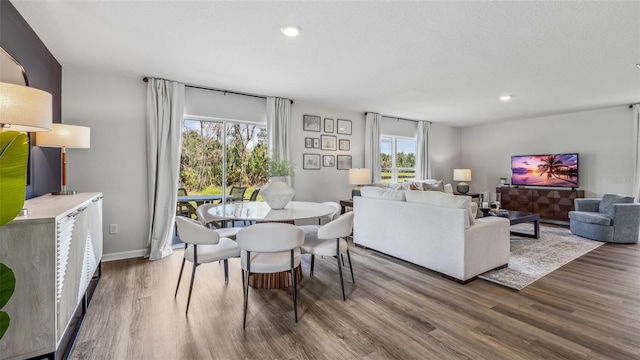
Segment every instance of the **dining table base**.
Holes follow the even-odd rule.
[[[278,289],[286,288],[292,286],[291,275],[291,271],[284,271],[286,272],[270,273],[254,273],[250,275],[249,282],[250,285],[255,288]],[[302,273],[302,267],[298,265],[295,269],[296,278],[299,284],[303,276]]]

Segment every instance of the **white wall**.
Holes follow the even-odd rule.
[[[148,220],[146,176],[147,176],[145,119],[146,115],[146,85],[140,77],[125,76],[121,74],[86,70],[81,68],[65,67],[63,71],[63,94],[62,111],[64,123],[87,126],[91,128],[91,149],[71,149],[68,153],[69,188],[81,191],[100,191],[104,193],[104,248],[105,258],[118,258],[143,256],[148,236]],[[293,100],[291,116],[291,152],[297,171],[292,183],[296,191],[295,199],[303,201],[334,201],[350,198],[352,185],[348,184],[348,171],[321,167],[321,170],[302,170],[302,154],[307,153],[352,155],[352,167],[364,167],[364,140],[365,118],[363,113],[338,110]],[[325,133],[302,131],[302,118],[305,114],[352,121],[352,135],[341,135],[333,133],[337,138],[350,140],[350,151],[325,151],[318,149],[305,149],[304,137],[318,137]],[[432,171],[435,177],[450,182],[453,168],[460,166],[460,129],[433,123],[431,137]],[[207,104],[199,101],[189,109],[192,114],[220,117],[237,118],[242,116],[232,111],[239,106],[234,99],[228,95],[217,103],[214,114],[209,107],[198,107],[197,103]],[[251,111],[255,118],[241,120],[260,120],[264,118],[254,105]],[[109,234],[108,224],[119,224],[119,234]],[[220,93],[195,91],[200,95],[207,94],[220,98]]]
[[[146,174],[147,170],[145,141],[146,86],[141,77],[129,77],[111,73],[91,71],[70,67],[64,67],[62,85],[62,123],[87,126],[91,128],[91,149],[68,149],[68,188],[80,191],[101,191],[104,196],[103,208],[104,252],[107,256],[119,253],[123,257],[143,256],[148,235],[148,222]],[[119,224],[119,234],[109,234],[108,224]]]
[[[293,179],[293,186],[296,191],[294,200],[305,201],[336,201],[351,198],[351,191],[354,186],[348,184],[348,170],[339,170],[335,167],[331,168],[321,166],[321,170],[302,170],[303,153],[326,155],[352,155],[352,167],[359,168],[364,167],[364,142],[365,118],[363,113],[336,110],[294,100],[291,111],[291,126],[289,134],[291,141],[291,151],[292,161],[296,166],[296,175]],[[333,133],[303,131],[303,115],[315,115],[323,118],[330,118],[334,120],[334,126],[337,130],[337,119],[352,120],[352,135],[344,135]],[[339,139],[350,139],[350,151],[333,151],[305,148],[305,137],[320,138],[321,134],[328,135],[335,135]]]
[[[512,155],[523,155],[553,153],[579,153],[579,188],[585,191],[585,197],[599,197],[606,193],[631,194],[633,178],[633,154],[632,111],[626,105],[610,108],[507,122],[462,128],[462,166],[472,169],[472,180],[469,184],[472,192],[489,191],[494,190],[501,177],[511,180],[510,160]]]

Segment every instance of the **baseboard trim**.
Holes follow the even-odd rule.
[[[145,257],[146,253],[145,249],[136,250],[114,253],[108,254],[104,254],[101,261],[106,262],[134,258],[141,257]],[[184,243],[179,243],[177,244],[173,244],[172,247],[173,250],[184,250]]]
[[[138,249],[140,250],[136,250],[114,253],[108,254],[104,254],[101,261],[106,262],[120,260],[140,257],[144,257],[145,255],[145,249]]]

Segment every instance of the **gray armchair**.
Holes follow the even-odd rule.
[[[634,197],[615,194],[605,194],[602,199],[587,198],[574,200],[576,211],[569,211],[570,227],[571,233],[580,236],[599,241],[618,243],[638,243],[640,231],[640,203],[634,203]]]

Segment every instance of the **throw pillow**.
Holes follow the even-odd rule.
[[[423,188],[423,184],[418,182],[413,182],[409,183],[409,189],[407,190],[417,190],[421,191],[425,188]]]
[[[436,181],[435,183],[427,182],[423,182],[422,184],[424,191],[437,191],[444,192],[444,186],[443,181]]]
[[[451,184],[449,183],[448,183],[444,185],[444,192],[448,194],[453,194],[453,188]]]

